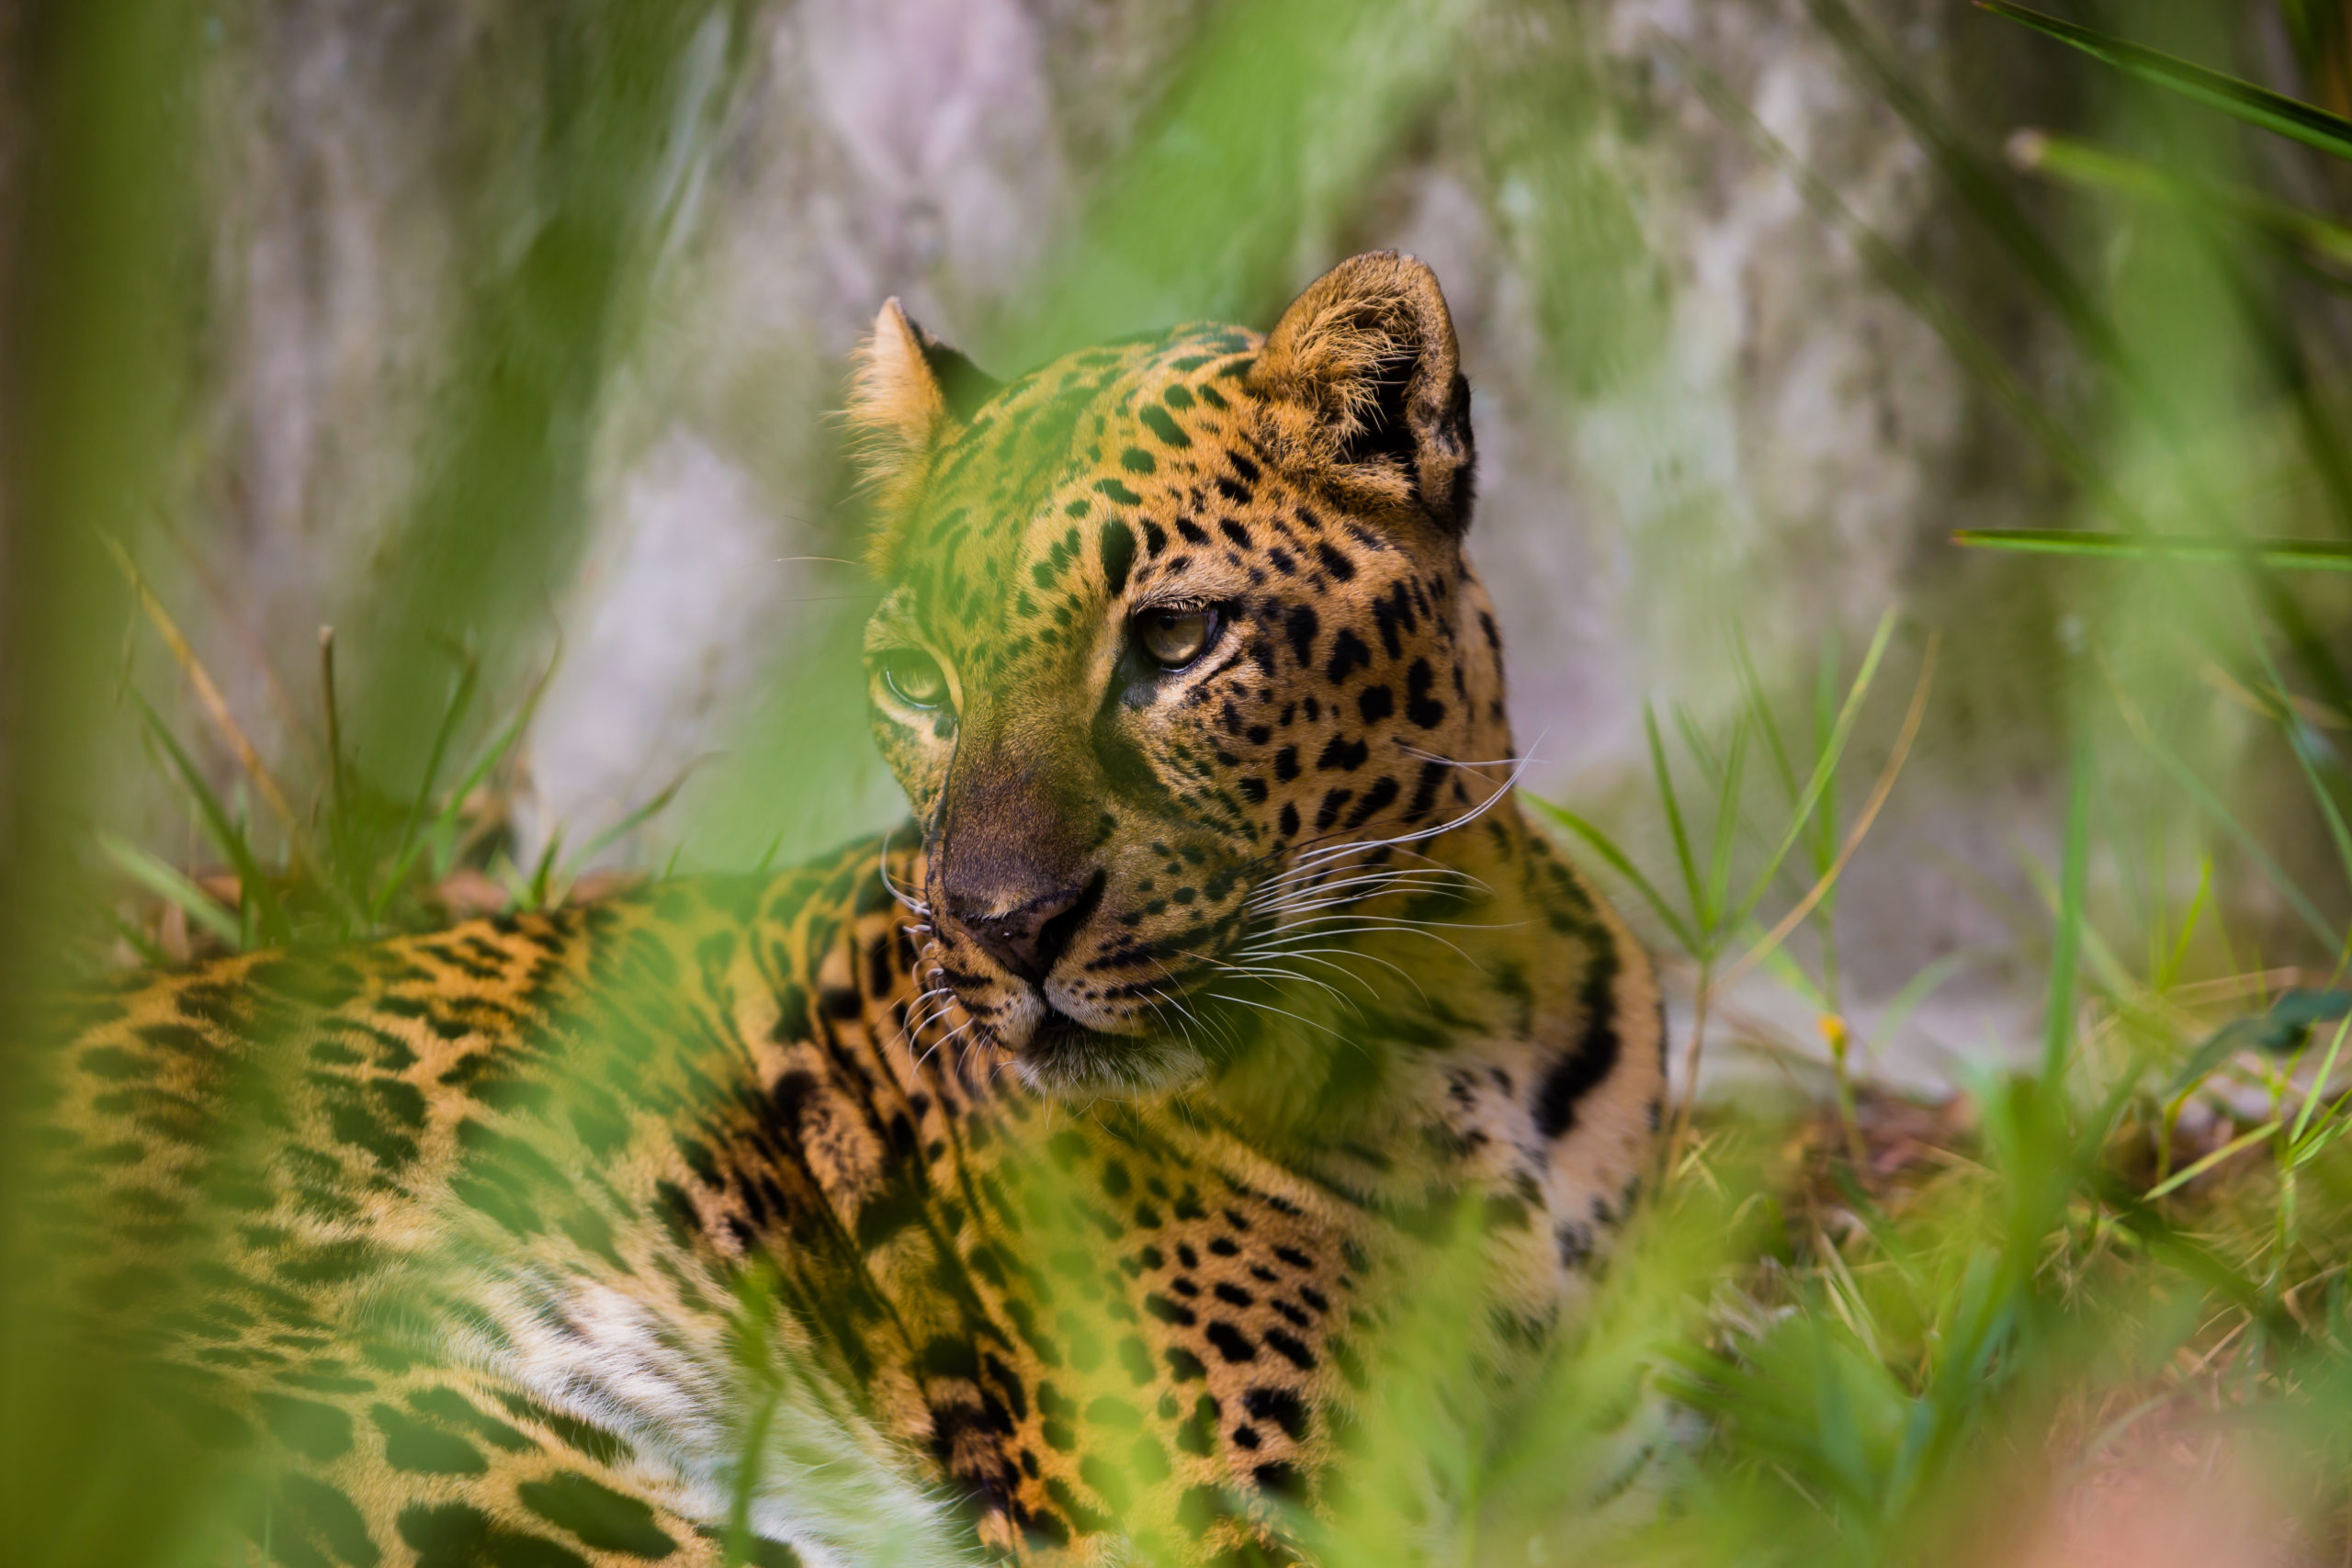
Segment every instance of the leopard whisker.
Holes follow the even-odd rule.
[[[1413,987],[1425,1002],[1429,999],[1427,992],[1410,971],[1390,960],[1378,955],[1346,947],[1328,947],[1307,948],[1283,947],[1265,956],[1286,960],[1295,959],[1321,964],[1338,970],[1365,987],[1368,994],[1377,997],[1365,977],[1356,974],[1332,958],[1317,956],[1323,954],[1337,954],[1368,960],[1393,971]]]
[[[977,1021],[967,1020],[965,1023],[943,1036],[925,1051],[916,1065],[919,1073],[944,1046],[971,1030]]]
[[[1385,893],[1409,887],[1426,886],[1431,891],[1449,885],[1464,883],[1486,886],[1470,876],[1453,877],[1425,871],[1402,872],[1373,874],[1339,882],[1303,888],[1262,907],[1262,911],[1277,914],[1302,913],[1315,909],[1363,903]],[[1366,886],[1371,890],[1349,894],[1335,891],[1351,886]]]
[[[1486,800],[1457,817],[1431,826],[1384,839],[1355,841],[1351,844],[1308,852],[1301,860],[1327,858],[1356,849],[1391,846],[1422,842],[1474,822],[1508,796],[1524,773],[1526,764],[1522,761],[1512,769],[1510,773]]]
[[[1475,877],[1449,867],[1434,868],[1408,867],[1363,872],[1333,881],[1315,881],[1296,889],[1272,886],[1254,893],[1244,908],[1277,905],[1289,898],[1329,894],[1340,888],[1381,883],[1395,884],[1409,881],[1439,881],[1451,880],[1477,881]]]
[[[1203,954],[1187,953],[1221,970],[1249,977],[1290,979],[1325,990],[1342,1005],[1353,1009],[1354,1003],[1328,982],[1269,964],[1239,964]]]
[[[1237,950],[1237,957],[1260,957],[1274,955],[1278,949],[1264,944],[1285,933],[1313,931],[1317,938],[1389,932],[1419,934],[1446,947],[1484,974],[1484,966],[1457,944],[1439,935],[1433,928],[1475,929],[1457,922],[1415,922],[1342,914],[1318,917],[1276,928],[1261,938],[1257,943]],[[1342,926],[1333,922],[1354,919],[1360,923]]]
[[[888,862],[890,841],[895,829],[885,831],[882,836],[876,869],[883,884],[892,898],[907,908],[921,916],[929,917],[933,911],[926,903],[901,890],[891,875]]]
[[[1417,747],[1401,737],[1391,736],[1391,740],[1398,749],[1419,759],[1453,768],[1471,769],[1503,766],[1522,767],[1541,760],[1533,747],[1523,756],[1475,761],[1454,759]],[[1549,728],[1537,735],[1535,747],[1540,747]]]
[[[1292,1019],[1297,1022],[1329,1035],[1344,1043],[1349,1042],[1335,1030],[1287,1010],[1227,993],[1209,993],[1210,999],[1225,1001]]]

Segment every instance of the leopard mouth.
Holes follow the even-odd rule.
[[[1093,1029],[1050,1006],[1015,1057],[1023,1077],[1039,1089],[1065,1092],[1136,1092],[1165,1088],[1198,1074],[1205,1064],[1190,1042],[1156,1032],[1148,1034],[1114,1033]]]
[[[1024,1054],[1044,1055],[1079,1051],[1110,1050],[1134,1043],[1134,1038],[1091,1028],[1047,1003],[1046,1014],[1034,1030]]]

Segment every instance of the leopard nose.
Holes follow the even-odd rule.
[[[1046,894],[1001,915],[986,915],[957,908],[958,900],[950,900],[949,911],[957,923],[1002,966],[1032,985],[1040,985],[1070,943],[1071,937],[1100,898],[1105,878],[1099,871],[1091,880]]]

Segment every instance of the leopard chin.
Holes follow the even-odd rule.
[[[1013,1058],[1018,1072],[1032,1089],[1065,1099],[1134,1097],[1178,1088],[1206,1074],[1208,1060],[1193,1043],[1164,1031],[1140,1034],[1114,1033],[1091,1028],[1050,1008]]]

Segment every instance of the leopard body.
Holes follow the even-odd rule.
[[[153,1359],[158,1404],[240,1455],[253,1551],[299,1565],[947,1562],[986,1555],[1102,1562],[1258,1561],[1340,1496],[1388,1310],[1451,1237],[1474,1236],[1483,1360],[1503,1377],[1539,1356],[1640,1183],[1660,1115],[1663,1033],[1651,969],[1620,921],[1519,814],[1493,615],[1461,547],[1471,502],[1468,400],[1442,295],[1419,263],[1384,254],[1350,261],[1304,294],[1269,335],[1204,325],[1072,355],[999,388],[888,306],[863,356],[851,406],[875,486],[874,730],[915,808],[910,825],[778,875],[681,880],[586,904],[315,953],[235,955],[88,998],[51,1091],[61,1259],[110,1345]]]

